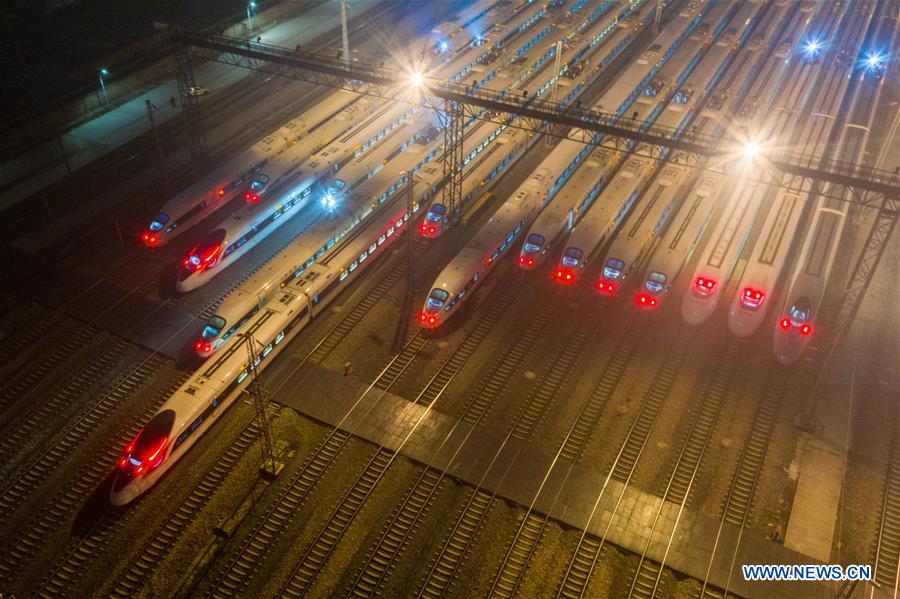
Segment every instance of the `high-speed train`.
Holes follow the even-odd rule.
[[[194,350],[202,357],[207,357],[219,349],[236,334],[240,333],[253,316],[273,298],[281,289],[302,277],[304,272],[327,256],[343,248],[344,239],[355,239],[360,225],[378,217],[386,210],[393,209],[390,205],[405,193],[406,185],[402,171],[419,172],[438,151],[439,147],[428,140],[421,139],[406,149],[385,168],[343,197],[335,208],[312,225],[238,288],[227,295],[212,317],[208,319],[194,343]],[[422,205],[422,197],[428,193],[417,178],[413,177],[415,204],[417,208]]]
[[[734,15],[733,6],[722,5],[710,10],[704,21],[705,26],[691,33],[687,28],[678,39],[683,39],[685,34],[690,33],[661,73],[644,88],[643,96],[653,98],[662,96],[654,102],[643,102],[643,109],[649,113],[648,119],[668,127],[684,128],[692,114],[689,109],[704,90],[728,52],[728,45],[721,51],[713,51],[700,61],[705,40],[719,37],[725,26]],[[655,238],[665,230],[668,217],[679,204],[682,185],[690,178],[690,172],[682,167],[670,164],[664,167],[644,194],[640,205],[628,219],[608,251],[595,286],[597,290],[608,295],[614,295],[643,259]],[[589,210],[583,221],[576,226],[567,242],[556,271],[556,279],[564,281],[599,257],[606,241],[625,215],[629,214],[645,183],[656,168],[652,160],[635,156],[628,160],[616,174],[603,193],[603,200]],[[755,15],[758,6],[748,4],[744,19]],[[703,67],[688,83],[683,83],[692,72],[692,67],[699,64]],[[656,304],[655,298],[644,298],[645,303]],[[668,83],[670,77],[676,85]]]
[[[706,321],[713,313],[742,252],[769,186],[753,179],[740,179],[735,187],[722,185],[718,200],[725,204],[724,213],[714,227],[691,276],[687,280],[687,288],[682,297],[682,318],[689,325],[699,325]],[[762,49],[775,45],[783,34],[796,35],[805,16],[797,9],[791,18],[787,18],[788,5],[784,4],[769,12],[735,59],[733,72],[729,73],[727,81],[713,92],[701,110],[701,117],[717,122],[741,108],[744,95],[739,92],[752,82],[751,96],[768,99],[768,94],[760,90],[779,80],[787,65],[783,59],[773,55],[766,58]],[[738,168],[748,168],[751,164],[743,163]],[[800,8],[792,5],[791,10]],[[756,78],[757,73],[765,74]]]
[[[519,255],[519,265],[526,270],[536,268],[557,242],[562,240],[566,232],[579,229],[576,220],[589,217],[592,204],[610,171],[618,162],[618,157],[612,153],[593,156],[608,160],[599,170],[578,171],[572,183],[574,187],[570,192],[564,187],[530,227]],[[610,110],[619,115],[623,114],[649,82],[667,63],[669,55],[667,51],[660,59],[663,47],[674,48],[672,33],[656,38],[652,51],[658,58],[650,61],[649,57],[631,63],[594,105],[598,110]],[[572,281],[583,265],[579,258],[569,257],[555,269],[557,280],[564,282]],[[578,142],[564,139],[554,151],[561,155],[576,156],[580,150]],[[579,165],[577,160],[570,163],[573,170]],[[599,217],[605,222],[606,214]],[[576,247],[570,254],[579,252]],[[597,181],[589,180],[596,175]],[[586,194],[581,193],[582,189],[588,190]]]
[[[536,89],[532,96],[542,96],[555,82],[565,95],[560,101],[567,102],[583,89],[584,81],[575,81],[582,71],[573,67],[584,63],[609,29],[608,22],[616,17],[608,16],[606,20],[596,21],[602,13],[602,7],[579,22],[571,32],[560,27],[551,35],[540,36],[542,45],[533,52],[538,57],[535,61],[525,55],[522,60],[507,63],[501,68],[493,71],[490,79],[491,87],[501,94],[515,93],[524,89]],[[534,139],[516,134],[508,127],[485,122],[474,122],[464,137],[463,176],[460,211],[491,180],[503,172]],[[446,206],[435,197],[418,229],[424,238],[434,239],[443,234],[451,219]],[[555,57],[556,41],[565,39],[570,41],[561,59],[567,67],[558,75],[550,67]],[[435,176],[426,182],[437,191],[444,185],[443,173],[435,169],[429,169]],[[591,36],[591,43],[583,47],[578,47],[579,39]],[[486,154],[481,151],[502,134],[496,143]],[[490,155],[501,152],[502,160],[497,161]]]
[[[311,155],[355,125],[358,121],[382,107],[383,103],[345,91],[339,91],[303,114],[267,136],[167,202],[153,218],[142,235],[143,242],[150,247],[163,245],[213,213],[233,199],[247,193],[259,194],[270,187],[281,173],[272,173],[273,158],[289,149],[299,149],[301,155]]]
[[[340,194],[333,188],[324,195],[337,205],[332,215],[303,233],[302,237],[287,247],[257,274],[227,297],[213,316],[207,321],[194,343],[194,349],[202,358],[211,355],[230,337],[240,330],[252,315],[267,302],[279,280],[281,285],[302,273],[303,269],[330,250],[333,244],[372,213],[369,205],[376,206],[396,190],[395,169],[414,171],[415,204],[426,206],[431,202],[443,176],[440,161],[423,164],[438,152],[437,140],[432,140],[413,153],[424,157],[415,165],[412,154],[389,164],[390,171],[376,178],[377,169],[370,172],[371,182],[362,176],[364,169],[359,173],[360,194],[348,187]],[[480,136],[467,135],[464,142],[466,170],[463,175],[463,196],[469,196],[486,187],[526,148],[532,137],[525,131],[487,123]],[[350,170],[350,163],[333,176],[335,187],[344,187],[345,174]],[[546,82],[542,80],[541,89],[546,88]]]
[[[414,114],[415,110],[409,109],[395,119],[392,111],[383,112],[378,119],[373,119],[356,134],[347,136],[306,161],[300,156],[291,156],[294,164],[282,180],[282,185],[254,196],[241,210],[225,218],[206,237],[191,250],[183,261],[176,280],[176,290],[184,293],[204,285],[254,247],[306,205],[318,182],[359,152],[360,144],[373,140],[390,142],[389,146],[398,148],[408,144],[416,135],[416,131],[406,131],[405,139],[398,140],[385,136],[396,130],[404,130],[403,122]],[[356,169],[356,177],[368,176],[368,170]],[[330,208],[330,194],[323,197],[326,208]],[[357,181],[346,181],[350,186]]]
[[[290,147],[303,157],[313,155],[377,110],[383,107],[383,103],[346,91],[339,91],[315,106],[300,117],[292,120],[247,150],[224,164],[208,176],[177,195],[162,207],[142,234],[142,241],[149,246],[162,245],[212,214],[234,198],[247,194],[252,197],[274,186],[278,175],[271,172],[273,165],[268,161]],[[539,7],[510,11],[495,2],[475,2],[467,11],[466,23],[484,22],[484,29],[489,30],[500,24],[499,19],[507,19],[506,24],[518,31],[528,29],[523,24],[531,21],[532,13],[543,10]],[[482,48],[469,47],[451,53],[446,62],[437,70],[437,75],[457,78],[484,60],[489,51]]]
[[[202,436],[240,395],[249,382],[248,356],[244,338],[237,335],[232,337],[217,355],[210,358],[165,402],[149,422],[125,448],[116,468],[109,501],[114,505],[126,505],[152,487]],[[337,250],[306,269],[301,277],[277,289],[271,301],[255,313],[246,325],[245,331],[257,345],[258,367],[262,369],[314,318],[325,311],[330,302],[398,238],[411,219],[404,202],[395,202],[390,210],[383,211]]]
[[[788,366],[798,360],[805,351],[812,337],[847,218],[848,204],[835,198],[819,198],[795,268],[782,299],[782,306],[774,334],[774,350],[777,361]],[[864,153],[883,86],[879,79],[867,79],[863,76],[857,78],[848,113],[853,116],[851,122],[842,128],[837,145],[836,155],[855,161],[864,161]],[[810,138],[809,150],[815,155],[822,155],[826,152],[835,113],[817,112],[821,117],[819,131]],[[837,60],[847,69],[859,63],[857,55],[849,52],[859,49],[851,45],[846,53]],[[835,102],[824,104],[823,108],[837,110],[842,93],[835,93]],[[892,38],[896,33],[895,22],[887,21]]]
[[[716,173],[704,173],[697,178],[684,202],[670,220],[648,262],[643,282],[636,298],[637,305],[653,309],[668,295],[694,251],[712,218],[717,207],[724,203],[718,199],[729,186],[724,185],[726,176]],[[693,73],[686,80],[682,87],[692,93],[686,102],[671,102],[666,110],[675,110],[691,114],[701,99],[706,103],[706,93],[714,87],[727,93],[737,84],[742,83],[743,65],[739,64],[722,75],[721,85],[717,85],[722,68],[730,56],[741,55],[741,47],[756,23],[762,6],[748,3],[735,13],[731,22],[738,25],[723,32],[709,48]],[[693,126],[701,134],[718,134],[721,114],[711,117],[706,115],[701,108]],[[715,29],[710,35],[715,39]],[[681,126],[687,125],[683,119]]]
[[[613,151],[602,148],[595,148],[584,160],[580,167],[533,223],[524,241],[519,257],[519,266],[526,270],[532,270],[538,267],[560,237],[573,226],[576,216],[581,214],[592,203],[603,186],[616,161]],[[558,223],[564,223],[561,228]]]
[[[736,336],[747,336],[756,331],[765,318],[770,297],[786,263],[787,257],[795,239],[795,235],[805,203],[805,194],[792,189],[779,189],[738,287],[738,292],[732,300],[729,311],[729,328]],[[801,144],[808,145],[827,138],[834,123],[832,118],[823,115],[836,114],[848,82],[846,75],[859,51],[871,11],[847,11],[842,15],[827,10],[824,16],[828,26],[828,40],[839,31],[843,43],[836,43],[826,55],[826,60],[814,60],[810,57],[802,62],[801,75],[798,80],[806,79],[803,74],[809,70],[822,73],[815,81],[816,96],[810,99],[813,105],[811,118],[805,123],[799,139]],[[802,94],[796,93],[789,85],[787,90],[792,101],[786,106],[799,115],[805,102]],[[778,139],[784,139],[793,129],[796,118],[786,119],[785,130]]]
[[[422,325],[432,328],[442,325],[461,305],[467,295],[471,295],[513,243],[538,210],[550,191],[555,179],[553,167],[546,159],[475,235],[461,252],[454,257],[438,276],[418,318]]]
[[[586,146],[572,156],[565,156],[556,151],[552,152],[533,173],[478,232],[469,243],[448,265],[438,276],[418,318],[422,326],[431,328],[439,326],[449,318],[483,281],[496,263],[508,250],[513,241],[522,233],[522,228],[530,223],[554,194],[564,184],[580,162],[590,152],[590,147]],[[684,12],[677,17],[691,23],[690,29],[699,22],[700,17]],[[606,58],[620,51],[624,46],[624,39]],[[618,15],[612,24],[628,15],[629,11]],[[652,12],[643,20],[652,19]]]
[[[701,238],[714,213],[718,188],[724,178],[720,175],[707,175],[699,178],[676,214],[671,217],[671,221],[649,260],[644,279],[635,299],[637,305],[654,308],[668,295]]]

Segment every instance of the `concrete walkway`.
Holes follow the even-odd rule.
[[[744,581],[740,568],[742,564],[816,564],[813,557],[772,542],[751,531],[726,524],[719,537],[719,520],[686,509],[679,514],[679,506],[673,503],[662,504],[661,517],[653,529],[661,498],[607,478],[605,473],[562,458],[553,463],[553,457],[513,439],[506,442],[496,431],[478,428],[441,413],[390,394],[377,402],[378,393],[369,393],[345,420],[344,416],[366,388],[363,383],[321,367],[300,363],[300,357],[285,355],[266,372],[270,388],[277,388],[282,379],[288,379],[272,399],[317,421],[342,428],[363,439],[395,450],[402,445],[401,453],[413,460],[440,470],[447,468],[449,475],[525,506],[530,505],[548,469],[553,467],[533,509],[567,525],[603,536],[614,544],[640,555],[647,546],[647,557],[677,570],[703,581],[713,555],[709,582],[738,596],[776,598],[834,598],[840,583],[769,583]],[[733,561],[733,549],[740,541],[740,550]],[[889,596],[882,588],[874,597]]]

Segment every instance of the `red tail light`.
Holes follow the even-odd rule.
[[[152,247],[158,244],[159,240],[157,236],[154,233],[146,232],[142,234],[142,240],[147,246]]]
[[[598,292],[603,292],[609,295],[613,295],[617,290],[617,286],[613,283],[605,280],[605,279],[601,279],[594,285]]]
[[[702,277],[698,277],[695,281],[695,287],[698,291],[704,295],[709,295],[713,291],[716,286],[716,281],[708,278]]]
[[[565,269],[557,269],[555,272],[555,276],[556,280],[560,282],[567,283],[572,282],[575,278],[573,273],[569,270]]]
[[[217,191],[217,195],[221,197],[222,196],[224,196],[225,192],[226,191],[222,188],[219,188]]]
[[[530,267],[535,265],[535,261],[532,257],[524,255],[519,256],[519,265]]]
[[[244,193],[244,200],[248,203],[254,204],[260,201],[260,197],[258,194],[248,191]]]
[[[812,328],[809,324],[805,324],[800,327],[799,331],[800,335],[806,336],[811,334],[812,332]]]
[[[791,323],[789,319],[790,318],[784,318],[779,321],[779,325],[782,330],[787,330],[791,327]]]
[[[655,307],[658,302],[656,298],[649,294],[645,293],[638,293],[635,300],[637,305],[643,307]]]

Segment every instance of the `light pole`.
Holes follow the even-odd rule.
[[[106,89],[105,85],[104,76],[108,76],[110,74],[106,68],[101,68],[99,72],[99,80],[104,101],[104,104],[108,105],[109,103]]]
[[[252,32],[253,27],[252,18],[252,10],[256,8],[256,3],[252,1],[248,3],[247,8],[248,26]]]

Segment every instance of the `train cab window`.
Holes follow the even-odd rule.
[[[605,265],[603,270],[605,278],[610,279],[615,279],[621,276],[624,267],[624,263],[622,260],[615,258],[610,258]]]
[[[665,285],[667,277],[663,274],[658,272],[651,272],[648,276],[645,285],[646,289],[651,292],[656,293],[662,291]]]
[[[791,322],[794,327],[798,328],[809,322],[811,315],[811,303],[809,299],[805,297],[801,297],[797,301],[790,309],[789,313]]]
[[[562,265],[569,267],[573,267],[578,266],[583,256],[583,251],[577,248],[570,247],[565,250],[562,259]]]
[[[138,435],[126,451],[128,462],[132,467],[150,469],[160,464],[165,454],[165,447],[169,443],[169,439],[175,420],[175,410],[167,409],[156,414],[142,431]]]
[[[246,313],[230,328],[226,332],[223,336],[223,340],[227,340],[229,338],[238,330],[246,324],[260,309],[258,303]],[[223,321],[223,327],[224,325],[224,319]]]
[[[539,252],[542,248],[545,240],[544,236],[536,233],[531,233],[526,239],[524,246],[524,251],[531,253]]]
[[[207,322],[201,334],[204,339],[213,339],[217,337],[225,327],[226,323],[225,319],[219,316],[212,316]]]
[[[168,214],[162,213],[158,213],[151,222],[149,226],[150,230],[154,232],[162,229],[164,225],[168,222],[169,218]]]
[[[446,290],[438,288],[434,288],[430,294],[426,302],[426,308],[433,311],[440,309],[449,298],[450,294]]]
[[[269,181],[269,177],[265,175],[259,175],[251,182],[250,186],[250,190],[255,191],[260,191],[266,186]]]
[[[446,212],[446,208],[441,204],[435,203],[429,210],[426,217],[428,220],[436,222],[442,220],[442,219]]]

